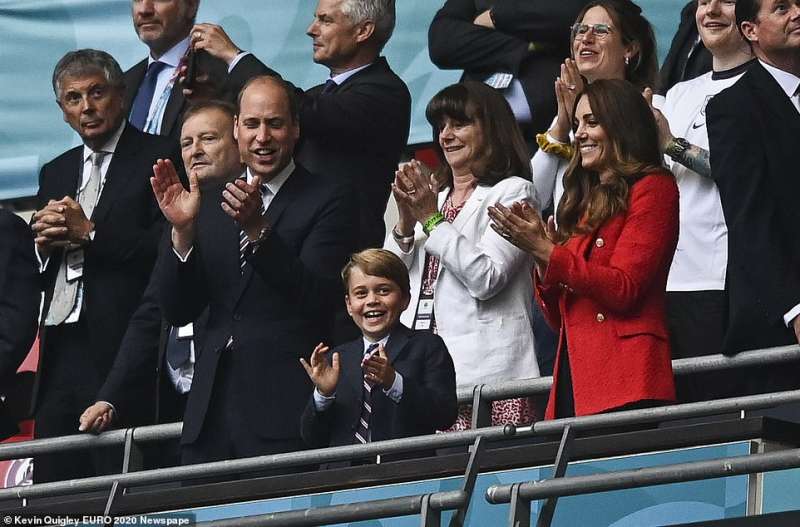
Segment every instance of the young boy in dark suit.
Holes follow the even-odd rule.
[[[316,347],[309,361],[299,359],[316,387],[301,418],[301,436],[310,447],[337,446],[429,434],[449,427],[456,420],[457,406],[454,365],[443,340],[430,332],[412,331],[399,322],[400,315],[408,306],[410,298],[409,278],[406,267],[397,256],[383,249],[368,249],[353,255],[342,271],[342,277],[346,290],[345,300],[348,313],[362,332],[362,337],[331,350],[322,342]]]

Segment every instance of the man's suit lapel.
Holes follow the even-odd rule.
[[[83,170],[83,147],[81,146],[73,150],[64,162],[66,167],[63,174],[54,173],[50,183],[52,192],[47,195],[48,199],[52,199],[59,200],[66,196],[76,199],[78,186]]]
[[[200,214],[202,221],[200,233],[201,241],[201,246],[206,248],[214,246],[220,250],[208,251],[215,256],[212,265],[218,268],[212,270],[219,275],[224,275],[221,280],[232,289],[240,286],[242,279],[239,264],[239,234],[240,230],[238,224],[222,210],[221,205],[222,199],[221,195],[224,185],[220,185],[202,191],[203,195]]]
[[[180,87],[176,82],[171,91],[162,119],[160,130],[160,135],[170,135],[177,122],[177,118],[181,111],[185,103],[185,98]]]
[[[392,332],[386,346],[386,353],[391,364],[394,364],[398,358],[400,356],[405,352],[412,333],[413,334],[411,330],[402,324],[399,324]]]
[[[276,230],[280,222],[281,217],[289,204],[293,202],[297,194],[302,191],[306,174],[303,169],[297,167],[288,178],[281,187],[279,191],[272,200],[265,214],[266,221],[270,224],[273,230]],[[254,272],[252,265],[246,265],[236,297],[237,302],[240,300],[253,276]],[[238,239],[238,230],[237,232],[237,241]]]
[[[362,399],[362,388],[363,378],[361,365],[361,361],[364,355],[363,340],[361,338],[343,345],[340,353],[341,371],[341,375],[349,377],[352,382],[339,382],[343,389],[353,389],[354,399],[358,401],[360,414],[360,406]]]
[[[750,91],[757,102],[759,107],[768,109],[770,115],[764,115],[765,122],[784,123],[793,131],[792,138],[800,137],[800,113],[772,75],[759,63],[752,65],[747,75]]]
[[[112,208],[115,202],[122,193],[121,189],[140,178],[149,178],[149,174],[135,174],[131,172],[133,166],[136,166],[135,160],[141,148],[141,142],[138,140],[140,133],[131,126],[126,124],[108,168],[100,197],[92,216],[94,223],[101,222]]]
[[[144,59],[131,68],[125,75],[126,90],[125,91],[125,107],[127,112],[126,117],[130,112],[132,105],[139,87],[146,73],[148,59]]]

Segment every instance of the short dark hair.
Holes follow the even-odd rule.
[[[182,118],[182,124],[189,120],[192,117],[202,112],[210,110],[216,110],[222,112],[233,120],[237,112],[236,107],[231,103],[226,101],[211,99],[190,104],[188,108],[185,112]]]
[[[735,7],[735,15],[737,27],[741,30],[741,25],[743,21],[755,22],[758,14],[761,8],[761,0],[737,0]]]
[[[658,70],[658,65],[655,35],[651,24],[642,14],[642,8],[630,0],[593,0],[583,7],[575,21],[580,23],[588,10],[594,7],[601,7],[606,10],[613,21],[620,31],[624,45],[634,42],[638,45],[638,53],[625,68],[625,78],[640,89],[654,86],[657,78]],[[570,50],[574,49],[571,43]]]
[[[502,180],[512,176],[518,176],[528,180],[532,180],[529,152],[508,102],[497,90],[481,82],[466,81],[445,87],[433,97],[426,107],[426,117],[432,128],[433,144],[441,162],[439,181],[451,182],[453,172],[447,164],[439,142],[439,135],[446,117],[461,122],[476,123],[480,126],[484,141],[484,145],[479,145],[480,155],[474,175],[481,185],[493,185]]]
[[[388,279],[397,284],[404,295],[410,296],[410,282],[407,267],[399,257],[388,250],[372,248],[352,254],[349,260],[342,270],[341,275],[346,295],[349,293],[349,280],[353,269],[357,267],[365,274]]]
[[[79,77],[99,72],[103,74],[109,85],[116,89],[124,89],[124,75],[118,63],[111,55],[104,51],[92,49],[79,49],[65,54],[55,66],[52,78],[52,85],[56,97],[60,98],[61,84],[66,77]]]
[[[271,75],[259,75],[249,79],[240,90],[237,99],[236,110],[237,116],[241,111],[241,104],[243,95],[250,85],[260,82],[266,82],[273,83],[284,91],[288,100],[290,114],[294,123],[299,123],[299,101],[294,86],[279,77]]]

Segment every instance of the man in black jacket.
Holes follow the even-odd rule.
[[[392,34],[395,23],[394,0],[319,0],[312,22],[306,33],[313,39],[313,61],[330,68],[330,77],[327,81],[304,92],[298,91],[301,138],[296,159],[312,173],[326,174],[351,184],[355,190],[360,221],[357,248],[382,247],[385,234],[383,219],[395,170],[408,140],[411,98],[405,83],[394,73],[380,53]],[[219,26],[201,23],[192,30],[192,44],[195,50],[205,50],[211,55],[226,61],[231,69],[228,80],[228,91],[257,74],[278,75],[252,55],[238,49]]]
[[[711,174],[718,186],[729,235],[729,261],[726,280],[729,304],[723,351],[730,355],[745,350],[800,343],[800,238],[797,231],[800,220],[796,199],[800,194],[796,152],[800,138],[800,0],[738,0],[736,7],[737,23],[758,60],[736,84],[714,97],[707,106],[711,161]],[[748,374],[748,391],[756,391],[795,388],[800,384],[800,369],[793,363]]]
[[[133,316],[124,337],[112,369],[97,395],[97,401],[81,415],[81,431],[103,432],[114,421],[130,426],[129,417],[143,407],[151,407],[150,422],[173,422],[182,420],[186,402],[192,381],[196,359],[207,314],[201,315],[200,320],[184,328],[173,328],[162,319],[155,280],[151,280],[139,306]],[[241,175],[243,170],[236,142],[233,136],[233,125],[236,109],[226,102],[209,101],[194,105],[185,113],[181,136],[183,163],[196,176],[201,190],[213,191],[221,185]]]
[[[326,337],[332,307],[341,296],[336,274],[356,243],[357,223],[351,189],[345,184],[312,174],[295,162],[293,152],[300,133],[298,106],[290,86],[273,76],[252,78],[242,91],[234,130],[241,157],[247,167],[242,177],[215,190],[200,190],[196,175],[190,173],[190,191],[185,191],[169,163],[159,162],[152,183],[161,209],[173,227],[168,244],[162,251],[155,273],[160,304],[167,321],[177,326],[193,321],[208,307],[209,316],[198,354],[181,437],[183,464],[251,456],[302,449],[298,422],[312,387],[298,360]]]
[[[91,403],[112,364],[130,317],[138,305],[153,267],[164,222],[147,180],[155,160],[175,153],[171,140],[142,133],[126,123],[124,111],[124,83],[121,68],[111,56],[102,51],[80,50],[66,54],[56,66],[52,84],[65,120],[80,135],[83,145],[69,150],[42,167],[33,226],[38,254],[43,264],[44,305],[40,363],[34,394],[35,438],[45,438],[75,433],[80,413]],[[36,457],[35,482],[75,478],[113,469],[101,454],[75,453],[68,456],[49,455]]]
[[[501,90],[508,100],[531,148],[534,144],[534,135],[547,130],[556,112],[556,102],[553,82],[559,76],[560,66],[570,52],[570,28],[582,8],[589,0],[560,0],[556,2],[537,0],[521,2],[512,0],[447,0],[434,17],[428,32],[428,47],[432,62],[442,69],[464,69],[462,80],[474,80],[487,83]]]

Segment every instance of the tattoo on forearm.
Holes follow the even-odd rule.
[[[676,160],[679,163],[702,176],[707,177],[711,177],[710,156],[708,151],[693,145],[687,149],[680,159]]]

